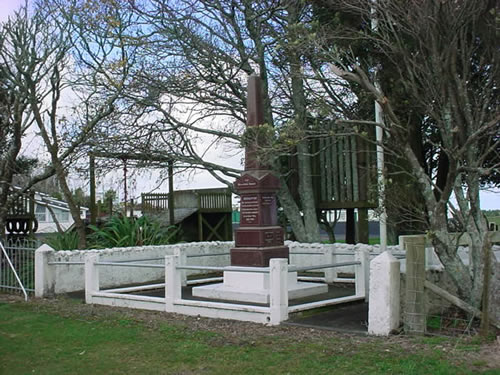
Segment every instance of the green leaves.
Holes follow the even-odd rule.
[[[92,225],[88,227],[93,231],[88,237],[89,248],[97,249],[102,248],[141,246],[169,244],[175,243],[179,241],[180,230],[175,226],[162,226],[160,222],[151,219],[145,216],[138,218],[132,218],[121,216],[113,216],[104,226],[100,227]],[[64,233],[59,233],[48,236],[46,243],[56,250],[73,250],[78,249],[78,236],[76,231],[69,231]]]
[[[90,227],[94,233],[89,237],[93,248],[100,248],[123,247],[151,245],[169,244],[177,242],[179,230],[176,226],[163,227],[160,223],[145,216],[138,218],[132,218],[121,216],[114,216],[101,228],[91,225]]]
[[[47,237],[46,243],[50,246],[55,250],[74,250],[78,249],[78,236],[77,232],[73,231],[70,231],[62,233],[56,233],[51,235]]]

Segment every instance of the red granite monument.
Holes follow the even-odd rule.
[[[277,213],[276,194],[280,186],[279,180],[257,156],[257,148],[262,145],[257,142],[263,142],[257,137],[256,143],[246,147],[245,154],[245,170],[234,184],[236,190],[240,195],[240,228],[236,230],[235,239],[235,248],[231,249],[231,266],[268,267],[270,258],[289,258],[289,249],[284,244],[284,232],[277,222]],[[253,75],[248,79],[247,113],[247,127],[257,127],[264,124],[263,105],[260,78]]]
[[[235,182],[235,188],[240,194],[240,228],[236,231],[235,240],[235,247],[231,249],[231,265],[224,270],[223,282],[219,283],[197,286],[192,289],[192,295],[196,297],[232,301],[263,303],[270,303],[270,273],[261,268],[268,267],[271,258],[284,258],[289,259],[289,249],[284,244],[284,231],[277,223],[277,214],[276,193],[279,188],[279,180],[258,157],[256,149],[262,145],[263,140],[257,140],[254,144],[246,147],[245,164],[245,170]],[[248,82],[248,92],[247,105],[248,109],[247,122],[247,127],[261,126],[264,122],[261,87],[259,77],[251,76]],[[287,277],[288,298],[293,299],[327,292],[329,287],[325,284],[299,282],[297,272],[288,272]]]

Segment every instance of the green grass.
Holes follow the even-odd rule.
[[[168,374],[173,373],[242,374],[470,374],[475,372],[451,361],[450,354],[433,348],[434,342],[427,344],[418,343],[415,350],[408,350],[386,339],[328,335],[297,340],[292,333],[284,335],[282,330],[275,335],[271,333],[258,338],[227,338],[225,333],[204,331],[162,321],[154,325],[121,313],[103,316],[89,315],[64,317],[57,313],[57,305],[50,312],[28,303],[0,303],[0,374]]]
[[[491,223],[495,223],[495,224],[500,226],[500,216],[490,216],[492,217],[487,217],[487,220]]]

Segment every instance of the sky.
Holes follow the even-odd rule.
[[[176,190],[185,189],[192,189],[218,187],[223,187],[223,185],[212,177],[208,172],[199,172],[195,174],[188,174],[176,175],[174,181],[174,186]],[[157,192],[164,192],[168,191],[167,183],[159,184],[159,173],[155,171],[146,174],[138,175],[136,179],[128,188],[130,196],[139,197],[141,192],[149,192],[154,190]],[[123,175],[121,171],[117,171],[113,173],[107,174],[105,179],[101,180],[101,184],[97,189],[98,192],[102,192],[112,188],[120,192],[120,197],[123,191]],[[500,191],[485,191],[481,192],[481,207],[484,209],[500,209]],[[210,159],[215,162],[220,161],[227,165],[237,168],[241,168],[242,157],[242,153],[227,159],[223,149],[220,149],[210,155]],[[0,0],[0,22],[6,21],[9,16],[26,0]],[[74,187],[81,187],[86,188],[83,182],[76,179],[71,182]]]
[[[164,192],[168,191],[168,182],[161,183],[160,173],[157,171],[134,175],[130,170],[128,189],[128,197],[139,197],[141,192]],[[174,186],[175,190],[221,187],[225,186],[215,179],[207,172],[198,172],[192,173],[177,174],[174,179]],[[123,194],[123,172],[120,170],[112,173],[108,173],[105,178],[98,181],[97,192],[102,193],[109,189],[113,189],[120,193],[121,198]],[[0,22],[6,21],[10,15],[23,4],[26,0],[0,0]],[[241,155],[229,159],[225,158],[224,151],[220,149],[208,156],[210,161],[223,163],[234,168],[241,168]],[[39,154],[40,147],[34,139],[28,140],[25,152],[29,154]],[[80,187],[88,190],[88,183],[82,181],[76,178],[71,178],[70,184],[73,188]]]
[[[18,9],[20,5],[24,3],[24,0],[0,0],[0,22],[7,20],[8,16],[14,12],[14,10]]]
[[[496,210],[500,209],[500,192],[498,189],[494,191],[481,191],[480,195],[481,203],[481,208],[487,210]]]

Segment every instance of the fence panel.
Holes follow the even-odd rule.
[[[5,248],[7,254],[27,292],[34,292],[34,275],[35,261],[34,259],[35,251],[41,244],[37,239],[15,238],[9,238],[2,242]],[[11,269],[4,253],[0,249],[0,292],[22,292],[22,288],[17,281],[13,271]]]

